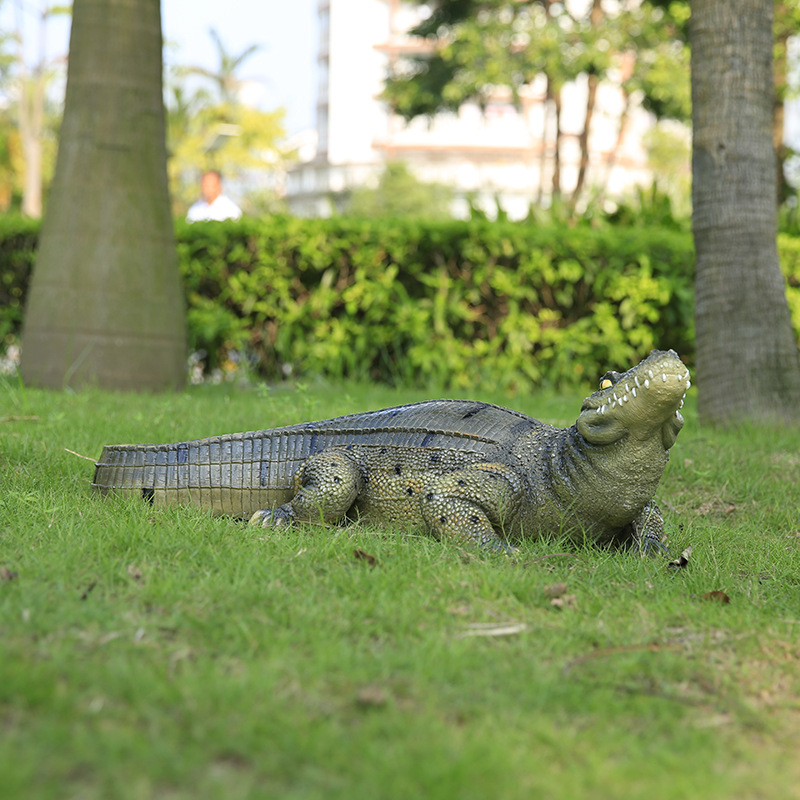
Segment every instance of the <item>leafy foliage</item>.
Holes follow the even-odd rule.
[[[170,156],[168,166],[176,213],[182,215],[198,195],[199,177],[205,170],[214,169],[221,171],[225,179],[234,179],[253,169],[264,169],[264,153],[270,153],[276,162],[283,158],[277,143],[284,135],[282,110],[267,112],[237,104],[201,105],[191,114],[178,119],[173,113],[169,117]]]
[[[374,220],[343,218],[316,220],[282,217],[236,223],[178,224],[179,255],[187,299],[191,347],[206,354],[206,369],[222,366],[234,353],[264,378],[280,379],[288,373],[469,389],[486,381],[507,392],[544,384],[572,384],[636,361],[653,347],[673,347],[691,364],[694,350],[693,305],[693,250],[690,232],[664,226],[664,213],[654,206],[649,224],[621,209],[619,224],[520,223],[473,221]],[[4,219],[0,232],[0,333],[10,341],[20,333],[24,295],[35,250],[37,224]],[[783,234],[778,240],[795,330],[800,337],[800,238]]]
[[[443,184],[423,182],[416,178],[404,162],[393,161],[388,162],[375,188],[359,187],[352,192],[347,210],[349,215],[364,217],[395,217],[402,216],[429,219],[446,219],[450,217],[450,205],[453,198],[453,188]]]
[[[20,217],[1,216],[0,221],[0,350],[5,350],[5,346],[14,342],[22,328],[24,304],[37,246],[40,222]]]
[[[432,3],[427,0],[423,4],[433,7],[431,14],[410,32],[434,45],[429,52],[414,56],[388,79],[385,93],[400,114],[408,118],[454,109],[471,98],[484,101],[500,86],[510,87],[516,98],[522,87],[545,74],[553,87],[559,87],[583,74],[608,79],[612,70],[620,75],[629,93],[636,90],[643,93],[643,105],[659,117],[688,121],[691,115],[686,26],[689,15],[688,2],[645,2],[631,7],[621,4],[616,9],[602,7],[597,3],[586,3],[579,14],[567,4],[534,1],[522,3],[505,0],[464,0]]]
[[[659,116],[688,121],[690,110],[687,49],[683,40],[684,6],[658,8],[646,2],[639,4],[605,4],[597,0],[582,4],[502,0],[461,0],[457,2],[424,2],[430,14],[409,32],[421,41],[415,52],[398,60],[385,84],[384,97],[396,112],[407,119],[455,110],[469,101],[484,107],[497,96],[500,86],[509,91],[515,104],[521,107],[523,96],[537,96],[544,90],[544,111],[552,120],[535,126],[547,149],[561,154],[563,87],[584,77],[587,91],[583,128],[579,133],[580,165],[570,201],[575,206],[586,186],[599,180],[586,181],[590,163],[589,142],[599,84],[616,85],[623,101],[618,114],[618,130],[623,131],[626,117],[642,97],[644,106]],[[559,158],[554,159],[551,190],[541,185],[539,190],[556,198],[570,181],[562,177]]]
[[[394,221],[384,223],[350,219],[306,220],[279,217],[268,224],[245,223],[181,231],[181,251],[195,345],[211,353],[222,348],[248,350],[261,372],[274,379],[287,371],[395,382],[470,387],[484,380],[511,391],[545,382],[570,383],[605,371],[609,366],[632,363],[655,346],[672,346],[685,354],[691,347],[691,241],[668,231],[645,232],[556,225],[548,229],[511,223]]]
[[[63,98],[54,94],[53,88],[66,63],[65,58],[47,59],[42,48],[33,51],[26,46],[25,27],[18,15],[15,32],[0,31],[0,85],[4,99],[0,111],[0,212],[22,209],[25,214],[37,218],[41,216],[43,193],[53,179]],[[49,22],[55,17],[71,13],[71,7],[45,3],[34,3],[28,9],[36,18],[36,35],[40,41],[45,41]]]
[[[276,166],[291,156],[279,144],[284,137],[284,109],[264,111],[242,102],[242,92],[249,83],[238,74],[245,61],[259,49],[257,45],[251,45],[238,54],[228,52],[216,31],[211,28],[210,35],[217,51],[218,67],[212,70],[197,66],[177,66],[170,69],[167,105],[167,141],[169,153],[168,169],[175,213],[181,217],[197,198],[199,175],[206,170],[219,170],[228,179],[236,180],[253,171],[263,171],[266,166]],[[262,190],[260,196],[254,196],[251,210],[264,209],[275,201],[270,192]],[[193,75],[209,84],[193,91],[188,88],[185,79]]]

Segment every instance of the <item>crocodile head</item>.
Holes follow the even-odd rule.
[[[576,425],[577,430],[589,444],[600,446],[611,445],[623,439],[651,442],[658,435],[665,451],[672,447],[684,423],[680,410],[686,392],[690,385],[688,370],[673,350],[665,351],[652,351],[648,357],[625,373],[608,372],[601,381],[601,388],[584,400]]]

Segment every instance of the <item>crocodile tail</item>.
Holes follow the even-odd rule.
[[[96,492],[138,497],[158,507],[176,505],[195,505],[213,513],[249,518],[255,511],[279,505],[289,500],[291,483],[289,476],[280,475],[280,482],[269,480],[261,459],[252,457],[254,435],[234,435],[212,439],[155,445],[111,445],[104,447],[96,466],[92,487]]]
[[[140,496],[149,501],[153,501],[156,485],[165,488],[170,481],[168,474],[169,461],[178,464],[178,445],[115,445],[104,447],[99,459],[96,463],[92,487],[97,492]]]

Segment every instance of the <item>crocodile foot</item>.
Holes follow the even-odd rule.
[[[641,554],[646,556],[653,557],[663,556],[668,557],[670,552],[668,546],[661,536],[647,531],[642,537],[639,547]]]
[[[292,525],[295,515],[291,509],[286,506],[281,506],[274,509],[262,509],[255,512],[251,517],[248,524],[265,528],[278,527],[286,527]]]
[[[667,556],[669,552],[663,517],[659,508],[656,503],[651,501],[643,509],[639,516],[632,522],[627,530],[631,543],[636,547],[642,555],[652,557]]]

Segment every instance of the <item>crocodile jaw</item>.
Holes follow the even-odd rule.
[[[601,446],[613,444],[626,437],[642,440],[651,439],[659,430],[664,451],[672,447],[684,423],[679,410],[682,406],[686,391],[690,387],[689,372],[673,350],[653,352],[635,367],[622,374],[610,373],[607,382],[611,385],[592,394],[584,402],[575,427],[589,444]]]

